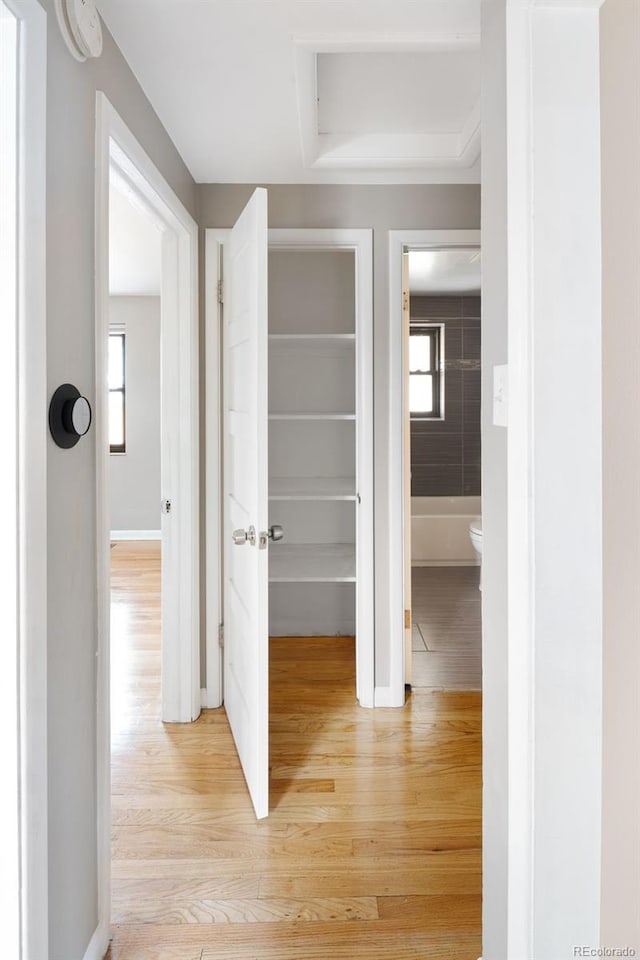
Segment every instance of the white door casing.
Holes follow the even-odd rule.
[[[2,731],[3,790],[0,799],[0,914],[4,953],[22,960],[46,956],[48,948],[48,852],[47,657],[47,538],[46,199],[47,16],[37,0],[4,0],[0,7],[0,58],[3,90],[0,96],[0,312],[4,324],[0,384],[6,413],[5,450],[0,486],[6,514],[1,547],[3,633],[0,678],[0,723]]]
[[[110,807],[111,803],[110,750],[110,535],[108,485],[107,358],[109,319],[109,189],[114,177],[136,203],[146,209],[162,232],[161,324],[162,380],[162,496],[172,501],[171,514],[163,518],[163,556],[162,719],[166,722],[190,722],[200,713],[199,448],[198,410],[199,406],[198,367],[199,323],[197,289],[198,226],[104,94],[96,92],[96,169],[95,202],[96,313],[95,326],[96,395],[95,410],[96,481],[96,535],[98,602],[97,648],[98,882],[99,922],[86,954],[86,960],[103,957],[108,947],[111,904],[110,889]]]
[[[257,818],[269,815],[268,760],[268,693],[269,687],[268,638],[268,542],[266,534],[268,521],[268,331],[267,273],[268,269],[267,191],[257,188],[232,230],[225,251],[225,291],[223,313],[223,428],[224,494],[223,525],[224,563],[223,588],[224,616],[224,698],[226,711]]]
[[[268,230],[268,248],[283,250],[352,250],[355,256],[356,284],[356,452],[358,493],[356,543],[357,566],[356,657],[357,697],[361,707],[388,706],[388,688],[374,690],[374,627],[373,604],[374,589],[373,526],[373,322],[372,231],[368,229],[275,229]],[[223,702],[222,685],[223,660],[218,628],[223,618],[222,590],[221,519],[218,505],[221,501],[223,484],[220,427],[222,403],[220,385],[222,308],[219,302],[218,290],[224,277],[225,295],[228,295],[227,248],[231,231],[227,229],[207,229],[205,254],[206,378],[206,624],[206,669],[207,685],[203,703],[210,708],[217,708]]]

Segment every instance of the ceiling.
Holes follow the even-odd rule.
[[[461,248],[442,250],[413,250],[408,253],[409,265],[409,293],[421,295],[454,294],[479,294],[481,289],[481,258],[480,249],[476,247]]]
[[[161,233],[148,214],[134,204],[112,182],[110,187],[109,228],[109,290],[111,295],[148,296],[159,296],[161,291]]]
[[[97,0],[103,18],[197,182],[302,183],[386,183],[479,182],[480,0]]]

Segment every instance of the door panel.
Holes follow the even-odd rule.
[[[402,254],[402,287],[403,307],[402,311],[404,364],[403,369],[403,447],[404,461],[404,488],[403,492],[404,508],[404,587],[405,673],[404,678],[405,684],[412,684],[412,574],[411,559],[412,555],[411,524],[411,426],[409,400],[409,351],[410,317],[409,258],[407,253]]]
[[[257,818],[268,816],[268,552],[259,534],[267,530],[268,514],[267,409],[267,191],[257,188],[234,227],[224,253],[224,286],[223,329],[224,387],[224,703]],[[247,536],[252,529],[256,536],[235,544],[233,531],[245,531]]]

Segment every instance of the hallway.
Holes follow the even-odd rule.
[[[354,703],[354,641],[344,638],[271,641],[271,815],[256,823],[223,710],[207,710],[193,725],[163,725],[159,720],[160,668],[159,543],[117,543],[112,550],[112,682],[113,942],[108,960],[303,960],[476,960],[481,950],[481,693],[414,691],[404,709],[363,710]]]

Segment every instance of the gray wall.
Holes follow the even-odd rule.
[[[374,376],[375,458],[374,467],[375,501],[376,595],[375,605],[376,655],[375,669],[376,685],[385,686],[389,683],[389,637],[391,633],[391,613],[388,600],[389,569],[388,562],[388,543],[391,518],[388,510],[389,376],[388,229],[478,229],[480,221],[480,188],[476,185],[375,186],[298,185],[269,185],[269,226],[284,228],[372,228],[374,249]],[[247,184],[207,184],[198,187],[199,221],[201,227],[231,227],[255,187]]]
[[[639,407],[640,347],[640,175],[640,6],[636,0],[607,0],[601,12],[602,168],[603,230],[603,428],[604,460],[603,484],[604,584],[603,739],[602,908],[602,944],[630,945],[640,954],[640,753],[637,740],[640,721],[640,437],[636,425]]]
[[[483,799],[483,954],[486,960],[500,960],[507,957],[507,934],[504,907],[508,900],[507,880],[508,806],[507,773],[507,602],[507,430],[493,426],[491,404],[486,402],[482,422],[483,566],[483,664],[491,663],[491,670],[483,669],[483,768],[485,772]],[[482,0],[482,115],[483,119],[482,246],[483,271],[482,290],[482,389],[485,397],[492,397],[492,366],[507,362],[507,215],[505,57],[506,29],[504,0]]]
[[[111,514],[110,521],[111,530],[160,530],[161,467],[160,420],[160,298],[147,296],[114,296],[110,298],[109,314],[110,322],[118,332],[125,332],[126,436],[126,454],[111,454],[109,461],[109,474]]]
[[[70,450],[60,450],[49,438],[47,456],[48,484],[48,699],[50,960],[81,960],[97,925],[96,778],[96,574],[94,433]],[[189,210],[195,212],[195,185],[132,73],[106,30],[103,56],[98,60],[80,64],[69,55],[58,29],[52,0],[42,3],[48,13],[47,144],[47,287],[48,395],[62,382],[73,382],[94,403],[94,187],[95,90],[103,90]]]
[[[481,327],[480,318],[481,302],[479,296],[433,296],[413,295],[410,299],[410,320],[425,320],[444,324],[445,390],[444,419],[411,419],[411,496],[479,496],[481,492],[481,434],[480,423],[481,401]]]

